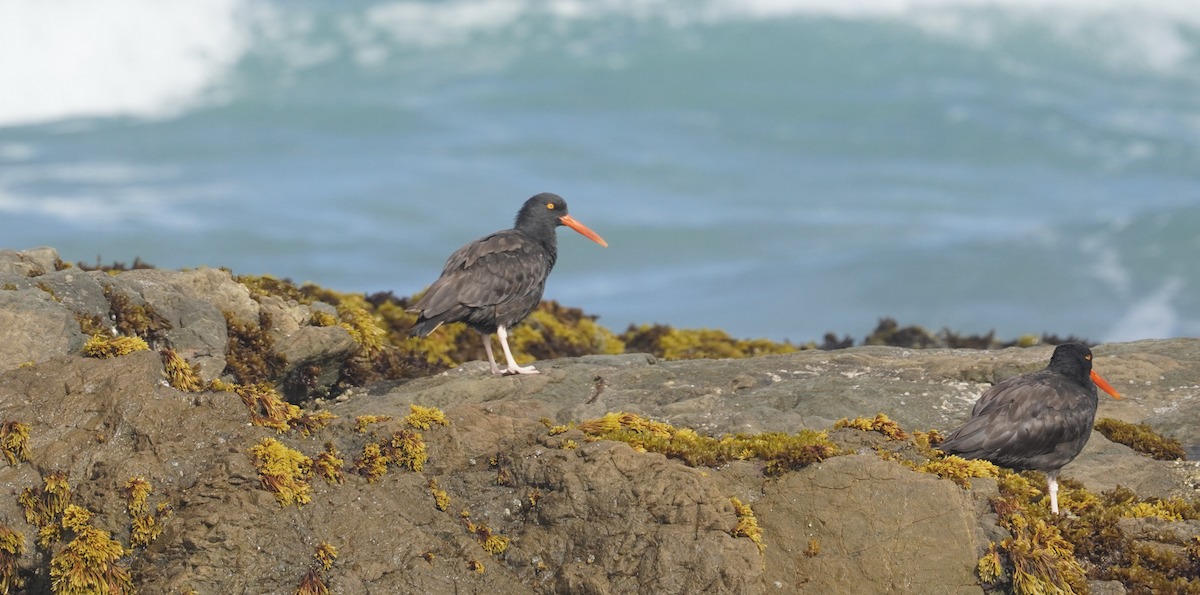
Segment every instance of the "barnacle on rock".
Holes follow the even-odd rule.
[[[1179,440],[1162,436],[1153,431],[1147,423],[1133,424],[1109,418],[1103,418],[1096,421],[1095,428],[1109,440],[1126,445],[1141,453],[1146,454],[1157,460],[1186,460],[1186,453]]]
[[[120,336],[116,337],[106,337],[102,335],[96,335],[90,338],[82,349],[82,353],[87,356],[106,359],[124,355],[137,351],[149,350],[147,343],[139,337]]]
[[[29,461],[31,457],[28,446],[30,426],[26,424],[16,421],[5,420],[0,426],[0,449],[11,466],[16,466],[23,462]]]
[[[312,475],[312,460],[295,450],[289,448],[273,438],[264,438],[260,444],[248,450],[254,458],[259,471],[259,476],[262,488],[274,494],[281,507],[294,503],[298,506],[310,502],[310,487],[306,480]]]

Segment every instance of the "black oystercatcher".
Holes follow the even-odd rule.
[[[1097,385],[1118,400],[1120,395],[1092,369],[1092,352],[1082,343],[1066,343],[1056,347],[1047,368],[1001,382],[987,390],[975,404],[969,421],[951,433],[938,448],[944,452],[971,459],[985,459],[999,466],[1020,470],[1039,470],[1047,474],[1053,514],[1058,514],[1057,477],[1060,469],[1076,457],[1089,439],[1098,405]]]
[[[479,239],[463,247],[449,257],[441,275],[409,311],[420,315],[409,335],[424,337],[444,323],[462,322],[481,334],[493,375],[502,373],[495,361],[491,345],[491,333],[498,334],[507,362],[507,374],[538,374],[533,366],[517,367],[507,342],[507,330],[530,314],[539,305],[547,278],[555,263],[557,255],[556,226],[566,225],[605,247],[607,243],[598,235],[568,215],[566,202],[553,193],[541,193],[529,199],[517,214],[514,227]]]

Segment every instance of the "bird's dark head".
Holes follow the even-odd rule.
[[[543,234],[548,232],[552,234],[556,226],[565,225],[603,246],[607,247],[607,243],[597,234],[571,217],[568,213],[565,201],[558,195],[551,193],[541,193],[527,200],[517,215],[514,228],[535,236]]]
[[[1120,396],[1114,388],[1110,385],[1093,370],[1093,356],[1089,347],[1081,343],[1072,342],[1058,345],[1051,358],[1049,367],[1072,378],[1081,379],[1089,379],[1106,392],[1119,400]]]

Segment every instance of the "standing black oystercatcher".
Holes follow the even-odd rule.
[[[1020,470],[1039,470],[1047,474],[1053,514],[1058,514],[1057,477],[1060,469],[1076,457],[1089,439],[1098,405],[1097,385],[1118,400],[1120,395],[1092,369],[1092,352],[1082,343],[1065,343],[1056,348],[1046,368],[1001,382],[987,390],[974,405],[971,420],[952,432],[938,448],[943,452],[971,459],[985,459],[999,466]]]
[[[424,337],[444,323],[462,322],[481,334],[493,375],[502,373],[494,360],[490,334],[497,333],[506,358],[508,374],[538,374],[533,366],[517,367],[507,342],[507,330],[533,312],[540,302],[547,278],[555,263],[557,255],[556,226],[566,225],[603,246],[608,246],[602,238],[568,215],[566,202],[553,193],[543,193],[530,198],[517,214],[514,227],[479,239],[463,247],[449,257],[441,274],[416,304],[406,311],[419,314],[409,336]]]

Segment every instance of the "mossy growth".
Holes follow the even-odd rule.
[[[763,534],[763,530],[758,524],[752,508],[747,504],[743,504],[737,497],[732,497],[731,502],[734,506],[737,517],[737,522],[734,528],[730,530],[730,534],[734,537],[742,537],[747,538],[754,542],[761,554],[765,549],[766,545],[762,538]]]
[[[1009,531],[1010,536],[989,549],[989,555],[993,552],[1001,552],[1011,573],[1013,591],[1020,595],[1089,593],[1085,571],[1074,555],[1074,546],[1065,539],[1057,526],[1040,514],[1030,514],[1030,497],[1038,493],[1024,478],[1014,474],[1007,474],[1000,477],[1000,497],[993,501],[993,506],[1000,518],[999,525]],[[994,565],[986,557],[978,564],[982,580],[984,573],[993,581],[998,574]]]
[[[436,478],[431,478],[429,484],[429,488],[435,499],[435,505],[438,510],[443,511],[447,511],[451,503],[451,499],[444,490],[440,490]]]
[[[897,423],[891,420],[884,413],[878,413],[871,419],[867,419],[860,416],[852,420],[844,418],[835,423],[834,429],[847,428],[852,428],[864,431],[874,431],[879,432],[888,437],[889,440],[908,440],[909,436]]]
[[[0,290],[13,291],[17,291],[18,287],[12,283],[5,283],[2,285],[0,285]]]
[[[48,537],[47,544],[57,539],[58,534],[57,530],[46,531],[47,535],[43,535],[43,530],[49,527],[54,527],[57,516],[61,514],[69,504],[71,499],[71,493],[66,473],[55,472],[47,475],[43,478],[45,488],[34,486],[24,488],[18,499],[24,510],[27,522],[39,529],[39,544],[43,544],[42,537]]]
[[[287,367],[286,358],[274,350],[274,339],[268,330],[273,326],[271,316],[265,312],[260,312],[258,323],[239,320],[230,312],[223,312],[227,322],[228,344],[225,373],[232,375],[237,383],[248,385],[265,383],[277,379]]]
[[[468,569],[479,574],[483,574],[485,571],[485,567],[480,561],[473,559],[467,562]]]
[[[311,322],[312,326],[321,327],[326,327],[333,326],[338,324],[338,318],[326,312],[318,310],[312,312]]]
[[[1164,437],[1153,431],[1147,423],[1133,424],[1109,418],[1102,418],[1096,422],[1095,429],[1111,441],[1126,445],[1143,454],[1148,455],[1157,460],[1186,460],[1186,453],[1178,439]]]
[[[310,413],[302,413],[299,407],[282,400],[272,384],[266,383],[255,385],[228,384],[219,380],[215,380],[208,385],[207,390],[233,392],[239,396],[250,413],[252,425],[274,428],[278,434],[294,429],[307,436],[313,431],[324,428],[335,416],[325,411]]]
[[[406,467],[415,472],[422,471],[427,458],[426,446],[420,433],[412,431],[406,429],[395,433],[390,440],[380,445],[390,461],[400,467]]]
[[[27,462],[32,458],[28,445],[30,426],[18,421],[5,420],[0,426],[0,450],[11,466],[17,466],[22,462]]]
[[[62,517],[62,528],[75,537],[51,559],[50,574],[55,595],[133,595],[135,591],[127,569],[117,564],[118,560],[127,553],[119,542],[111,538],[110,534],[89,524],[92,514],[85,509],[75,505],[69,505],[64,511]]]
[[[95,315],[75,313],[74,316],[80,327],[81,332],[89,337],[101,334],[112,336],[115,331],[112,327],[108,325],[104,317],[99,315]]]
[[[185,392],[198,392],[204,390],[204,383],[195,369],[172,349],[164,349],[159,352],[163,360],[168,382],[172,387]]]
[[[142,477],[135,477],[129,479],[121,492],[126,502],[128,512],[131,519],[130,544],[131,548],[148,546],[160,535],[172,510],[168,504],[160,503],[153,514],[149,513],[148,498],[152,491],[152,485]]]
[[[307,481],[312,472],[312,460],[295,450],[289,448],[273,438],[264,438],[260,444],[248,450],[254,458],[259,471],[259,477],[263,489],[272,492],[282,507],[295,503],[298,507],[310,501],[310,487]]]
[[[388,465],[390,461],[388,457],[383,454],[380,444],[376,443],[369,443],[364,446],[362,456],[356,459],[354,465],[355,472],[367,479],[369,483],[373,483],[381,477],[386,474]]]
[[[60,303],[62,302],[62,298],[58,297],[53,289],[53,288],[43,282],[39,282],[33,286],[39,289],[48,294],[56,301]]]
[[[415,428],[426,430],[430,429],[432,423],[448,427],[449,423],[443,412],[436,408],[418,406],[420,405],[410,404],[411,413],[403,419],[407,424]]]
[[[582,422],[575,427],[592,438],[624,442],[641,452],[654,452],[682,460],[688,465],[714,467],[736,460],[759,460],[764,462],[768,474],[777,474],[799,468],[842,453],[828,440],[826,434],[805,429],[796,434],[769,432],[751,435],[742,433],[715,438],[699,435],[691,429],[676,429],[671,425],[646,419],[634,414],[617,412],[606,414],[603,418]]]
[[[295,595],[329,595],[329,591],[321,577],[321,572],[330,570],[338,554],[335,547],[328,543],[321,542],[314,553],[314,560],[310,565],[297,590]]]
[[[1014,537],[993,547],[979,565],[981,576],[1012,576],[1013,588],[1018,593],[1051,592],[1049,584],[1063,588],[1063,580],[1077,590],[1080,571],[1090,580],[1116,580],[1122,582],[1129,593],[1200,593],[1200,558],[1184,548],[1185,555],[1177,555],[1178,548],[1135,539],[1125,533],[1121,519],[1152,516],[1168,520],[1200,520],[1197,503],[1175,498],[1140,498],[1128,489],[1120,488],[1097,495],[1086,490],[1079,482],[1066,478],[1060,479],[1059,503],[1064,515],[1051,515],[1045,494],[1045,476],[1036,472],[1013,473],[1003,470],[999,479],[1001,497],[993,501],[993,507]],[[1073,556],[1070,562],[1063,559],[1067,552]],[[994,551],[996,560],[986,560]],[[998,564],[1007,574],[996,570]]]
[[[988,461],[976,459],[966,460],[954,454],[940,459],[932,459],[920,465],[906,461],[901,462],[919,472],[935,474],[944,479],[949,479],[966,488],[971,488],[970,478],[994,478],[999,476],[1000,468]]]
[[[631,325],[621,337],[625,343],[627,352],[645,352],[665,360],[743,358],[772,354],[792,353],[804,349],[815,348],[815,344],[799,346],[787,342],[779,343],[764,339],[751,340],[735,339],[723,331],[708,329],[677,329],[669,326],[656,324],[637,327]]]
[[[383,415],[364,415],[355,418],[355,422],[354,431],[361,433],[365,433],[369,425],[393,420],[393,416]]]
[[[19,574],[18,562],[25,552],[24,537],[23,533],[13,531],[6,527],[0,526],[0,595],[15,595],[25,584],[23,579]]]
[[[90,338],[83,348],[82,353],[87,356],[105,359],[121,356],[137,351],[149,350],[149,346],[143,338],[126,336],[108,337],[101,335],[96,335]]]
[[[811,538],[809,542],[807,547],[803,553],[806,557],[813,558],[820,554],[821,550],[820,543],[817,538]]]
[[[167,319],[161,315],[149,304],[139,305],[126,295],[115,290],[110,284],[104,290],[105,295],[109,301],[110,307],[110,315],[119,334],[127,336],[133,336],[143,339],[146,343],[157,345],[162,343],[168,333],[173,327]]]
[[[586,315],[581,309],[565,307],[553,301],[545,301],[524,322],[514,328],[510,338],[510,344],[518,364],[524,364],[532,361],[595,354],[619,354],[625,352],[625,344],[616,334],[595,322],[598,317]]]
[[[490,554],[500,554],[507,550],[509,543],[509,538],[494,533],[485,525],[474,525],[468,521],[468,532],[473,533],[483,549]]]
[[[345,479],[343,469],[345,463],[344,459],[340,457],[340,453],[336,447],[330,440],[324,443],[324,450],[316,455],[312,459],[312,466],[313,474],[323,478],[329,484],[343,484]]]

